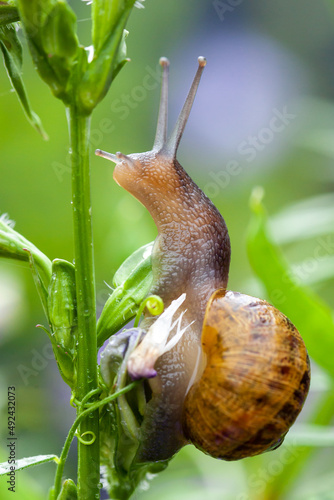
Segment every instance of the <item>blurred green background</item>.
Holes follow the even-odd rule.
[[[158,59],[163,55],[170,58],[170,122],[172,126],[182,105],[196,69],[198,55],[206,55],[208,62],[179,152],[179,161],[219,208],[228,225],[232,247],[232,256],[229,289],[268,298],[250,268],[246,252],[245,237],[250,216],[249,197],[254,186],[263,185],[266,195],[264,201],[271,216],[272,235],[294,267],[298,283],[310,285],[333,309],[334,251],[333,247],[334,195],[333,142],[334,98],[334,2],[259,0],[253,3],[241,0],[176,2],[146,0],[144,9],[134,9],[129,21],[128,54],[132,61],[120,73],[107,96],[93,114],[91,143],[92,171],[92,196],[98,313],[110,293],[105,283],[110,283],[115,270],[130,253],[156,237],[155,226],[143,207],[112,180],[112,164],[94,156],[95,148],[128,153],[149,150],[153,143],[160,90]],[[25,46],[24,78],[33,109],[39,114],[50,139],[45,143],[26,120],[3,67],[0,67],[0,211],[8,213],[19,231],[51,258],[73,259],[67,124],[63,104],[55,99],[35,72]],[[59,452],[75,412],[68,404],[70,394],[58,373],[46,335],[34,326],[45,321],[28,266],[5,260],[0,265],[0,372],[2,415],[1,434],[6,432],[6,387],[15,385],[17,389],[17,456],[25,456]],[[270,498],[303,499],[334,499],[334,439],[318,448],[285,494],[266,496],[264,485],[275,481],[286,464],[293,462],[292,439],[275,452],[239,463],[218,462],[187,446],[172,462],[168,469],[153,481],[149,491],[136,494],[134,498],[169,500],[174,499],[241,500]],[[17,474],[18,498],[44,499],[54,473],[54,464]],[[329,378],[319,368],[314,367],[311,394],[299,421],[305,420],[321,395],[330,389]],[[69,1],[77,14],[79,37],[83,44],[90,45],[90,7],[78,0]],[[322,240],[327,241],[326,258],[314,264],[314,253]],[[67,470],[70,477],[75,475],[75,447]],[[1,498],[8,498],[3,478],[0,483]],[[0,451],[6,461],[6,450]]]

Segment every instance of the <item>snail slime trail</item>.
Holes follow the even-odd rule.
[[[121,153],[111,154],[97,149],[96,154],[115,162],[114,180],[139,200],[150,212],[158,231],[152,254],[153,281],[149,295],[158,295],[164,300],[165,312],[157,318],[147,313],[139,326],[145,333],[129,355],[128,372],[132,378],[143,378],[148,396],[139,425],[139,443],[134,462],[165,461],[186,444],[191,443],[209,455],[227,460],[235,460],[255,455],[278,447],[301,410],[309,389],[310,373],[307,351],[299,332],[285,316],[265,301],[236,292],[227,291],[227,286],[231,252],[228,231],[224,219],[210,200],[192,180],[177,160],[176,155],[206,61],[204,57],[198,57],[199,66],[184,105],[171,135],[167,138],[168,79],[169,63],[166,58],[159,59],[163,70],[161,96],[156,135],[152,150],[143,153],[126,155]]]

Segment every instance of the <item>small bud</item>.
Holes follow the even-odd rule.
[[[131,493],[150,476],[167,468],[168,460],[161,462],[150,462],[140,463],[137,459],[137,452],[140,445],[141,435],[140,428],[144,413],[146,412],[151,399],[151,392],[147,380],[143,379],[129,392],[118,397],[108,410],[101,415],[100,425],[101,455],[101,463],[103,467],[106,486],[109,487],[110,498],[128,498]],[[111,394],[123,388],[130,382],[127,370],[129,358],[146,333],[141,328],[132,328],[116,334],[112,337],[101,355],[100,372]],[[114,469],[122,470],[122,482],[115,481]]]
[[[55,259],[52,263],[52,275],[48,291],[48,312],[50,324],[56,343],[60,344],[65,350],[73,352],[77,327],[76,293],[75,284],[75,270],[73,265],[65,260]]]
[[[124,376],[119,372],[124,361],[127,351],[132,352],[143,332],[140,328],[133,328],[116,334],[109,341],[109,342],[101,354],[101,362],[100,364],[101,374],[106,384],[111,388],[114,386],[117,376]],[[125,362],[124,370],[126,370],[126,364]]]
[[[60,494],[58,495],[57,500],[77,500],[78,496],[77,495],[77,488],[74,482],[70,479],[66,479],[63,484]]]

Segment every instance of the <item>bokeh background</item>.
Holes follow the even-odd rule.
[[[132,251],[155,238],[156,229],[146,210],[112,180],[112,164],[94,156],[94,148],[127,153],[149,150],[153,143],[160,90],[159,56],[170,58],[170,123],[172,127],[182,105],[197,66],[197,56],[204,55],[208,62],[179,152],[179,161],[219,208],[228,225],[232,246],[232,256],[229,289],[264,297],[264,291],[253,275],[247,259],[245,237],[250,216],[249,199],[254,186],[263,185],[274,239],[280,244],[289,262],[294,265],[300,283],[309,285],[333,308],[334,251],[333,246],[334,199],[333,140],[334,102],[334,5],[332,1],[272,0],[181,1],[146,0],[144,9],[134,9],[128,24],[128,54],[132,61],[121,71],[108,95],[98,107],[91,123],[92,195],[98,312],[102,309],[109,292],[105,282],[110,283],[115,270]],[[67,124],[63,104],[55,99],[35,72],[25,46],[24,78],[32,106],[41,118],[50,140],[45,143],[26,120],[3,67],[0,67],[0,209],[16,221],[16,228],[51,258],[73,259],[70,179]],[[28,266],[5,260],[0,265],[0,377],[2,414],[1,435],[6,433],[6,405],[7,385],[17,387],[17,456],[58,453],[74,417],[74,409],[69,406],[69,392],[58,373],[46,335],[34,325],[46,322]],[[315,448],[311,458],[285,493],[265,497],[264,484],[275,480],[289,461],[294,461],[292,438],[282,447],[266,456],[234,463],[216,461],[187,446],[160,476],[154,479],[149,490],[137,493],[134,498],[168,500],[175,499],[240,500],[272,498],[328,500],[334,498],[333,440]],[[18,498],[45,499],[54,474],[54,464],[49,464],[17,474]],[[326,373],[314,366],[311,394],[300,421],[306,418],[319,395],[331,389]],[[80,41],[90,46],[90,7],[78,0],[71,0],[71,4],[77,15]],[[321,237],[327,240],[326,258],[315,265],[309,264]],[[67,471],[70,478],[75,476],[75,450],[74,446]],[[1,498],[7,498],[7,488],[2,478],[0,485]],[[0,450],[2,459],[7,460],[3,439]]]

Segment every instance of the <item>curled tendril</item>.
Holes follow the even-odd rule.
[[[77,407],[80,403],[76,398],[75,393],[72,392],[70,400],[70,404],[73,408],[77,408]]]
[[[101,373],[101,368],[102,367],[98,366],[98,385],[102,388],[100,389],[106,393],[108,393],[109,389],[103,378],[102,374]]]
[[[160,297],[156,295],[152,295],[152,296],[147,297],[141,304],[137,313],[134,324],[134,327],[137,327],[139,323],[140,318],[146,306],[148,312],[154,316],[160,315],[163,311],[164,309],[164,305],[163,301]]]
[[[87,431],[81,435],[77,432],[76,431],[75,435],[80,442],[81,443],[84,445],[91,445],[95,442],[96,438],[96,436],[94,432],[90,431]],[[92,439],[88,440],[83,439],[84,436],[88,436],[86,435],[92,435]]]
[[[102,389],[100,388],[96,388],[86,394],[80,403],[80,406],[83,407],[87,408],[93,404],[96,402],[88,403],[88,400],[92,397],[101,393],[102,391]]]
[[[81,401],[77,399],[74,393],[72,393],[72,395],[70,399],[70,403],[72,407],[77,408],[88,408],[96,402],[87,403],[88,400],[95,395],[101,394],[102,390],[101,388],[96,388],[85,395],[83,399]]]

